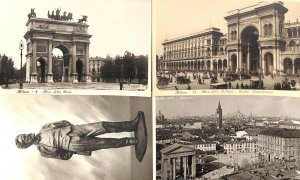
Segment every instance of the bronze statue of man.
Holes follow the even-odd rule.
[[[136,155],[139,162],[141,162],[145,153],[147,146],[147,133],[144,115],[144,113],[140,111],[135,119],[131,121],[117,122],[105,122],[107,121],[78,125],[73,125],[69,122],[65,120],[57,122],[45,124],[38,134],[21,134],[16,137],[15,141],[18,148],[27,148],[34,144],[40,152],[41,156],[48,158],[54,158],[63,160],[67,160],[71,158],[73,154],[92,156],[92,151],[111,148],[119,148],[121,147],[135,145]],[[100,138],[95,136],[107,133],[131,132],[134,131],[136,137],[114,138]]]

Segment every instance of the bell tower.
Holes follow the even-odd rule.
[[[217,111],[218,117],[217,122],[217,126],[220,130],[222,127],[222,110],[220,102],[220,100],[218,106]]]

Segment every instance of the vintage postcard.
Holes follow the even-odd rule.
[[[156,98],[155,104],[156,124],[156,179],[224,179],[228,180],[235,179],[299,179],[300,157],[300,114],[298,110],[300,98],[290,97],[256,96],[162,96]]]
[[[300,31],[300,17],[298,11],[300,6],[299,2],[291,1],[248,1],[226,0],[221,2],[216,0],[205,1],[193,0],[189,1],[177,0],[164,0],[160,1],[154,1],[153,20],[154,27],[153,30],[154,51],[152,55],[156,57],[153,63],[153,70],[154,90],[157,93],[167,94],[161,91],[167,91],[174,95],[176,91],[209,89],[260,90],[299,90],[300,84],[300,51],[299,47]]]
[[[1,158],[1,168],[0,179],[20,179],[24,180],[37,179],[54,179],[58,180],[69,179],[77,180],[82,179],[125,180],[136,179],[152,180],[152,161],[153,157],[152,148],[152,125],[151,98],[145,97],[89,96],[53,96],[7,95],[5,96],[0,96],[0,109],[3,119],[3,129],[1,133],[3,140],[1,144],[2,149]],[[18,101],[13,101],[10,99],[18,99]]]
[[[114,0],[109,2],[103,0],[99,1],[93,0],[88,2],[82,1],[68,1],[49,1],[5,2],[5,8],[1,13],[4,23],[9,25],[1,30],[1,48],[0,57],[1,63],[0,85],[3,93],[58,94],[109,94],[150,96],[151,88],[150,64],[151,58],[151,0],[136,1],[138,0],[119,1]],[[13,14],[13,16],[6,15]]]

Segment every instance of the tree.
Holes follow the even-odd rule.
[[[101,75],[100,75],[102,79],[106,82],[113,82],[113,75],[112,75],[114,63],[112,58],[108,55],[105,59],[105,62],[103,66],[101,66],[100,71],[101,71]]]
[[[9,79],[13,78],[15,69],[14,68],[14,63],[12,59],[8,57],[4,54],[5,55],[1,56],[1,60],[0,64],[1,62],[0,77],[0,84],[4,84],[4,82],[7,86],[8,85]]]
[[[123,69],[123,64],[122,57],[118,56],[117,55],[114,61],[114,64],[115,66],[113,74],[114,74],[115,78],[119,79],[119,82],[122,81],[123,75],[124,77],[123,72],[124,74]]]
[[[123,59],[124,66],[123,64],[124,74],[124,78],[126,78],[129,82],[130,84],[131,82],[131,80],[135,77],[136,71],[134,62],[134,58],[135,58],[134,54],[130,53],[129,51],[125,51]]]
[[[148,57],[146,56],[139,56],[137,57],[136,58],[135,63],[137,71],[137,73],[136,77],[138,78],[140,84],[143,80],[147,80],[148,76]]]
[[[58,59],[58,58],[54,56],[52,57],[53,61],[53,66],[52,70],[53,76],[53,81],[56,82],[60,82],[62,81],[63,71],[63,61]]]
[[[20,79],[20,69],[14,68],[14,73],[12,78],[15,79],[19,81]],[[23,83],[25,78],[26,80],[26,62],[22,67],[22,78],[23,82],[22,80]]]

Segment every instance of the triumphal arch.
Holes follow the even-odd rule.
[[[284,14],[288,11],[281,2],[272,3],[264,2],[259,3],[259,4],[244,8],[231,11],[229,13],[225,18],[227,20],[228,32],[227,54],[229,61],[229,65],[233,70],[242,71],[268,73],[273,73],[271,74],[279,73],[281,69],[283,69],[280,59],[280,53],[285,50],[285,41],[283,29],[284,25]]]
[[[65,12],[60,16],[60,10],[56,9],[56,15],[53,10],[51,15],[48,10],[48,18],[38,18],[32,8],[31,14],[28,15],[28,20],[26,24],[27,28],[27,32],[24,36],[27,46],[27,52],[26,56],[27,60],[26,67],[26,81],[32,83],[41,82],[39,83],[48,82],[53,82],[53,49],[57,48],[61,50],[64,56],[61,59],[62,63],[61,82],[90,82],[89,65],[89,47],[91,35],[88,34],[87,16],[82,16],[84,17],[77,22],[73,22],[72,13],[65,14],[67,13]]]

